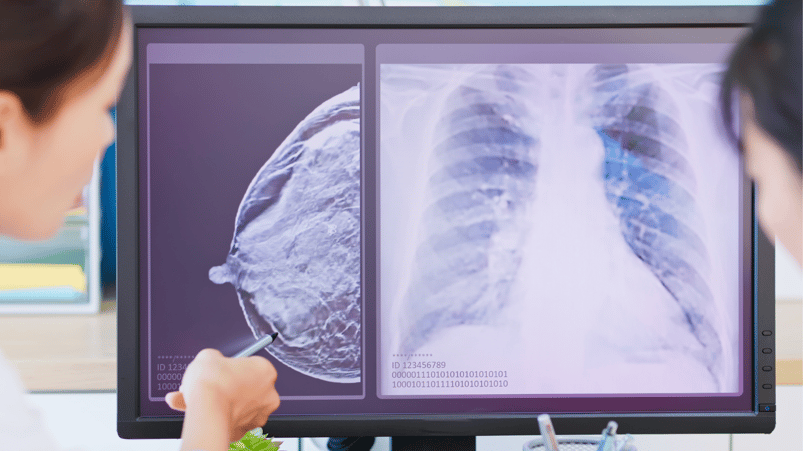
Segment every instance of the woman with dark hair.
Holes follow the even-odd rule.
[[[756,186],[758,215],[761,227],[770,238],[776,236],[790,252],[799,264],[803,264],[803,177],[801,167],[801,154],[803,150],[803,139],[801,107],[803,103],[802,83],[801,12],[803,3],[799,0],[778,0],[770,3],[763,8],[749,35],[743,40],[734,52],[723,84],[722,95],[722,109],[728,130],[741,130],[735,138],[745,157],[745,170]]]
[[[114,127],[110,112],[118,97],[129,69],[132,55],[132,33],[121,0],[0,0],[0,234],[21,239],[40,239],[52,236],[62,225],[66,212],[79,201],[81,189],[89,183],[95,162],[114,139]],[[245,358],[225,358],[218,350],[206,349],[198,354],[185,372],[180,391],[168,395],[167,402],[174,409],[185,411],[182,450],[225,451],[249,430],[263,425],[280,403],[275,389],[276,371],[267,359],[256,356]],[[25,399],[25,391],[18,375],[0,353],[0,449],[17,451],[58,449],[42,431],[40,420]]]

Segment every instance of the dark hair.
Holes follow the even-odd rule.
[[[96,67],[102,69],[110,63],[122,29],[123,13],[122,0],[0,0],[0,89],[16,94],[32,120],[38,123],[45,122],[61,104],[64,92],[78,75]],[[96,78],[87,80],[93,82],[100,78],[101,69]]]
[[[732,55],[723,83],[720,100],[723,117],[727,130],[734,134],[734,89],[742,90],[752,98],[755,109],[755,116],[759,126],[775,139],[793,159],[799,172],[803,171],[801,161],[803,149],[802,113],[803,95],[801,87],[803,77],[801,61],[803,50],[801,46],[801,0],[775,0],[762,8],[750,33],[738,46]]]

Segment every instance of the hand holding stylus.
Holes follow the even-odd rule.
[[[253,344],[248,346],[231,357],[234,358],[248,357],[269,345],[277,338],[278,333],[273,333],[262,338]],[[183,398],[181,387],[178,392],[171,392],[166,395],[166,401],[172,409],[184,411],[186,408],[186,404]],[[182,377],[182,387],[183,385],[183,379]]]
[[[257,356],[242,358],[237,357],[227,358],[215,349],[203,349],[188,366],[178,391],[166,394],[166,402],[173,409],[186,412],[182,434],[182,449],[228,450],[228,443],[236,441],[243,437],[247,431],[265,425],[270,414],[278,408],[280,403],[279,396],[275,389],[276,370],[267,359]]]

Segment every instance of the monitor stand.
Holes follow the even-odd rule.
[[[476,451],[476,437],[470,436],[459,436],[455,437],[441,436],[415,437],[403,436],[395,436],[390,438],[390,451]]]

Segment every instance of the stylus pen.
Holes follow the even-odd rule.
[[[250,356],[267,346],[271,344],[276,338],[279,334],[276,332],[266,336],[259,340],[255,343],[247,347],[233,356],[234,358]]]
[[[547,451],[559,451],[557,441],[552,423],[549,414],[542,414],[537,417],[540,432],[542,437],[544,448]]]

